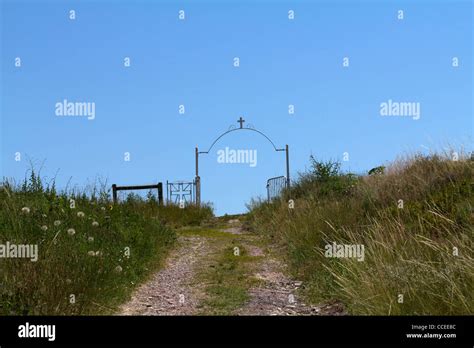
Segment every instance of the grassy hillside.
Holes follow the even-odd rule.
[[[365,177],[340,172],[339,163],[311,160],[311,170],[301,175],[290,191],[285,193],[283,198],[272,203],[252,202],[249,218],[251,228],[281,245],[292,272],[306,281],[305,296],[313,303],[335,299],[341,300],[350,313],[367,315],[444,314],[474,314],[474,197],[473,192],[474,162],[465,157],[455,161],[440,155],[416,156],[398,161],[387,168],[379,168]],[[325,246],[334,242],[340,244],[365,246],[365,257],[363,261],[352,258],[332,258],[325,255]]]
[[[0,187],[0,244],[29,244],[38,245],[38,260],[34,262],[24,258],[0,258],[0,315],[24,315],[105,314],[114,312],[115,307],[125,300],[135,286],[158,267],[176,238],[173,227],[196,224],[213,216],[210,207],[198,208],[191,206],[181,209],[175,206],[160,207],[151,199],[145,201],[132,196],[120,204],[112,205],[107,190],[96,190],[91,195],[75,192],[56,192],[54,184],[44,185],[38,176],[33,173],[20,187],[4,182]]]

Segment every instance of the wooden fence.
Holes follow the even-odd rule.
[[[134,190],[153,189],[157,189],[158,193],[158,202],[161,206],[163,203],[163,186],[161,182],[155,185],[150,185],[128,186],[118,186],[115,184],[112,185],[113,197],[113,202],[117,204],[117,191],[126,190]]]

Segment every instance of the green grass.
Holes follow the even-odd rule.
[[[252,230],[265,236],[285,250],[285,258],[295,276],[306,281],[306,296],[308,301],[318,303],[334,299],[341,300],[351,314],[374,315],[441,315],[472,314],[474,310],[474,196],[473,192],[474,162],[463,155],[458,162],[441,155],[417,156],[396,161],[386,168],[383,174],[360,176],[341,173],[338,166],[330,163],[313,162],[312,170],[302,175],[291,190],[285,193],[283,198],[272,203],[254,202],[249,215],[249,222]],[[354,259],[324,257],[324,246],[333,242],[340,244],[361,244],[365,246],[365,261],[361,262]],[[294,200],[294,209],[289,208],[289,199]],[[399,295],[403,295],[403,303],[398,303]],[[403,200],[403,208],[399,208],[399,201]]]
[[[243,246],[234,242],[233,246],[226,247],[223,252],[216,256],[210,268],[197,276],[199,281],[207,284],[205,291],[207,296],[202,304],[202,314],[209,315],[230,315],[236,309],[245,304],[249,299],[248,290],[258,282],[252,275],[252,264],[259,259],[259,257],[249,256]],[[239,257],[234,254],[235,246],[239,251]]]
[[[192,206],[182,209],[171,206],[159,207],[154,203],[130,199],[112,206],[106,191],[102,190],[97,194],[88,195],[76,192],[57,192],[53,183],[45,186],[33,171],[30,178],[18,187],[5,181],[0,187],[0,245],[8,242],[16,244],[38,244],[39,260],[33,263],[28,259],[0,258],[0,315],[71,315],[112,314],[120,304],[128,299],[133,288],[146,279],[152,271],[158,268],[169,250],[175,244],[176,234],[171,227],[186,224],[198,224],[203,220],[212,216],[212,211],[207,206],[202,209]]]

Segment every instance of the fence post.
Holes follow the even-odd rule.
[[[287,179],[286,188],[289,189],[290,187],[290,177],[289,160],[289,147],[287,144],[285,149],[286,151],[286,165]]]
[[[157,190],[158,188],[158,201],[159,205],[163,205],[163,186],[161,182],[159,182],[158,185]]]
[[[115,205],[117,201],[117,185],[115,184],[112,185],[113,197],[113,201]]]
[[[196,193],[195,198],[197,207],[198,206],[200,206],[201,196],[200,178],[199,175],[199,151],[197,146],[196,145],[195,152],[195,169],[196,175],[195,179],[196,183]]]

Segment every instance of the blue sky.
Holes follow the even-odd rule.
[[[349,153],[349,161],[342,161],[343,169],[359,173],[393,160],[400,154],[452,145],[472,149],[473,132],[472,1],[153,1],[19,1],[3,0],[1,11],[1,175],[21,181],[30,165],[28,159],[43,165],[43,174],[50,178],[55,176],[59,185],[86,185],[99,177],[122,186],[194,179],[194,146],[205,150],[241,116],[272,139],[279,148],[289,143],[292,176],[306,168],[310,154],[321,159],[342,159],[344,151]],[[267,141],[254,132],[237,131],[221,139],[210,154],[199,157],[203,201],[212,201],[218,214],[243,212],[250,197],[265,196],[266,178],[285,174],[284,152],[275,152]],[[84,117],[60,117],[55,114],[55,104],[66,99],[72,102],[95,102],[95,120]],[[421,118],[380,116],[380,103],[389,101],[420,103]],[[257,150],[258,165],[218,163],[216,151],[224,148]],[[124,67],[124,57],[130,57],[131,67]],[[233,67],[234,57],[240,57],[240,67]],[[452,57],[458,57],[459,67],[452,67]],[[179,10],[185,10],[185,21],[178,18]],[[288,114],[289,104],[295,105],[295,114]],[[75,10],[76,20],[69,19],[69,10]],[[398,20],[398,10],[404,10],[404,20]],[[343,67],[343,57],[349,57],[349,67]],[[294,10],[295,18],[288,20],[288,10]],[[16,57],[21,58],[21,67],[14,66]],[[21,152],[21,161],[15,161],[15,152]],[[130,161],[124,161],[124,152],[130,152]],[[185,106],[185,114],[178,113],[180,104]]]

